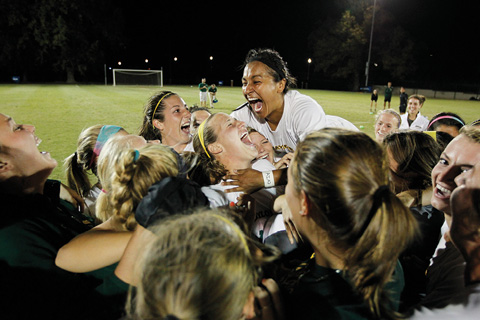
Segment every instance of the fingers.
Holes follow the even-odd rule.
[[[284,318],[283,308],[281,298],[280,290],[276,282],[272,279],[263,279],[261,284],[253,289],[254,291],[256,303],[256,313],[258,319],[267,320],[280,320]]]

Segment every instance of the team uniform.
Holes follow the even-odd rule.
[[[272,130],[267,122],[263,119],[258,118],[247,103],[241,106],[232,112],[231,116],[246,123],[246,125],[251,127],[266,137],[271,143],[277,153],[284,154],[288,152],[293,152],[296,148],[297,143],[312,131],[326,127],[327,123],[325,112],[321,106],[313,99],[294,90],[289,90],[284,97],[284,112],[276,130]]]
[[[401,115],[401,123],[399,128],[400,130],[405,129],[413,130],[418,131],[423,131],[427,130],[429,122],[428,118],[424,116],[422,116],[420,112],[417,115],[416,119],[410,124],[408,122],[408,113]]]
[[[207,103],[207,93],[208,85],[205,83],[200,83],[198,86],[198,87],[200,91],[199,93],[200,97],[200,101],[203,102]]]

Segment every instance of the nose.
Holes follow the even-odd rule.
[[[455,188],[458,184],[456,182],[460,180],[455,179],[460,176],[461,176],[461,171],[457,166],[449,165],[440,172],[437,177],[437,181],[439,181],[443,182],[447,184],[455,184]]]
[[[31,133],[35,133],[36,128],[35,127],[34,125],[23,125],[23,128],[26,130],[30,131]]]
[[[245,83],[243,86],[243,90],[244,94],[248,94],[252,92],[253,90],[253,86],[249,83]]]

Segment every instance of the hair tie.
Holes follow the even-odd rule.
[[[450,119],[454,120],[458,122],[463,126],[465,125],[463,121],[456,117],[448,115],[444,115],[446,116],[441,116],[435,119],[429,124],[428,128],[429,128],[433,125],[432,124],[441,119]]]
[[[154,119],[155,113],[162,100],[168,96],[172,95],[174,93],[170,92],[169,92],[165,94],[164,93],[163,97],[160,98],[156,105],[152,114],[152,126],[155,130],[155,127],[153,123]]]
[[[110,137],[117,133],[119,131],[123,129],[123,128],[118,126],[112,125],[103,125],[97,137],[95,145],[93,152],[92,157],[88,166],[88,170],[92,168],[102,149],[104,145]]]
[[[377,188],[372,196],[373,200],[371,209],[360,231],[359,235],[362,235],[364,233],[374,216],[381,204],[383,199],[388,195],[390,194],[390,189],[388,185],[382,185]]]
[[[133,162],[136,163],[140,156],[140,154],[138,150],[136,148],[134,151],[134,157]]]
[[[201,123],[197,130],[197,133],[201,144],[203,148],[203,149],[208,157],[208,158],[212,158],[211,157],[208,152],[204,142],[204,136],[203,138],[204,131],[204,127],[208,118]]]

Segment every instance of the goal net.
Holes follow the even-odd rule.
[[[113,69],[113,85],[152,85],[159,86],[163,87],[163,70],[147,70],[125,69]]]

